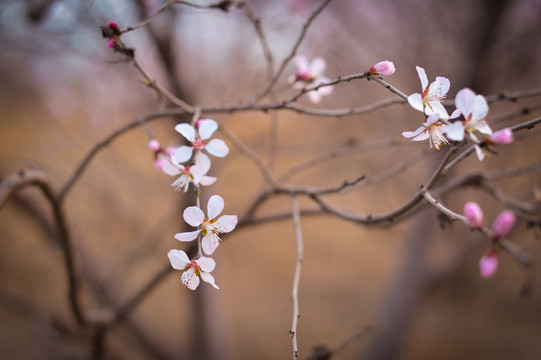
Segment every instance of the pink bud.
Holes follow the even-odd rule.
[[[478,204],[474,202],[467,202],[464,206],[464,215],[469,226],[473,228],[478,228],[482,226],[484,218],[482,210]]]
[[[492,228],[493,236],[498,239],[501,238],[507,238],[510,234],[516,222],[516,218],[513,212],[508,210],[504,210],[504,211],[500,213],[493,223]]]
[[[513,132],[510,128],[506,128],[491,134],[488,140],[488,141],[493,144],[499,145],[512,143],[513,141]]]
[[[109,24],[109,28],[113,30],[117,30],[119,29],[117,24],[115,23],[117,22],[110,22]]]
[[[155,139],[153,139],[149,141],[148,146],[150,149],[151,150],[155,152],[159,150],[161,146],[160,147],[160,143]]]
[[[494,250],[489,250],[480,260],[479,265],[480,275],[484,278],[488,278],[494,275],[498,269],[499,262],[499,258],[498,253]]]
[[[370,67],[369,73],[372,75],[392,75],[395,71],[395,67],[393,63],[387,60],[388,61],[383,61],[379,62],[376,64],[371,68]]]
[[[116,46],[116,42],[114,38],[111,38],[109,41],[107,46],[109,47],[107,48],[112,48],[115,44]]]

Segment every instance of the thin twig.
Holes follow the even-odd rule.
[[[296,195],[292,195],[291,198],[292,215],[295,232],[297,253],[297,257],[295,269],[291,296],[293,304],[293,312],[292,323],[290,332],[290,336],[292,340],[293,354],[292,358],[294,360],[299,357],[299,354],[297,340],[297,323],[300,316],[299,310],[298,293],[299,283],[303,260],[303,238],[300,221],[299,209]]]
[[[283,60],[281,65],[277,72],[274,76],[268,83],[266,87],[252,100],[252,103],[255,103],[268,94],[276,83],[284,71],[286,67],[296,54],[298,48],[302,42],[305,36],[308,29],[312,23],[315,19],[332,0],[325,0],[311,15],[303,26],[303,28],[292,49],[289,55]]]

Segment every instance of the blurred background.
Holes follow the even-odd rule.
[[[526,269],[503,252],[498,273],[488,280],[479,278],[478,261],[490,246],[488,240],[459,223],[441,222],[435,209],[422,206],[411,216],[387,227],[366,227],[328,215],[301,217],[305,251],[299,291],[300,316],[297,332],[301,358],[324,358],[325,351],[334,351],[332,359],[535,359],[540,352],[541,280],[537,267]],[[124,320],[106,334],[102,349],[92,328],[79,329],[70,311],[63,255],[56,236],[50,205],[36,188],[24,188],[0,209],[0,355],[7,359],[274,359],[291,357],[291,291],[297,251],[291,219],[241,227],[227,236],[214,255],[217,265],[213,273],[220,291],[204,283],[194,292],[181,288],[178,270],[168,273]],[[26,167],[45,171],[55,189],[61,189],[90,150],[114,131],[143,116],[163,110],[168,105],[140,81],[141,74],[119,54],[108,48],[99,27],[114,21],[123,29],[153,15],[163,2],[148,0],[1,0],[0,9],[0,178]],[[310,59],[319,56],[327,60],[326,76],[330,78],[364,72],[380,60],[392,60],[398,71],[386,80],[408,95],[421,90],[415,66],[423,66],[431,82],[439,75],[451,79],[450,99],[465,86],[487,96],[541,88],[541,2],[536,0],[462,0],[356,1],[334,0],[314,21],[297,51]],[[175,122],[187,120],[167,116],[118,136],[95,157],[63,202],[74,248],[84,311],[95,315],[124,304],[168,265],[167,250],[187,248],[172,236],[187,229],[181,214],[187,204],[186,195],[172,191],[171,178],[153,168],[153,155],[147,146],[150,132],[164,145],[179,146],[183,140],[173,129]],[[291,111],[265,112],[206,113],[267,161],[277,177],[298,164],[341,148],[346,153],[293,175],[287,183],[327,189],[366,174],[367,179],[351,189],[325,198],[329,203],[363,214],[386,213],[406,202],[428,178],[446,152],[428,151],[428,143],[406,143],[400,133],[420,127],[423,116],[403,103],[363,115],[336,117],[303,115]],[[126,45],[135,48],[136,58],[158,81],[188,103],[203,106],[219,106],[247,99],[260,92],[268,81],[263,51],[252,23],[238,6],[230,6],[229,12],[176,5],[159,15],[149,26],[121,36]],[[256,166],[229,142],[231,153],[224,159],[214,159],[211,174],[219,178],[216,184],[203,190],[203,205],[213,193],[225,198],[225,214],[243,215],[266,185]],[[249,1],[248,5],[259,18],[275,60],[275,69],[290,52],[307,20],[322,1],[301,0]],[[517,134],[518,139],[481,163],[472,155],[445,177],[444,183],[475,171],[494,172],[527,166],[540,161],[539,127]],[[304,95],[298,103],[313,109],[349,109],[395,96],[374,82],[358,80],[335,86],[332,94],[313,106]],[[540,117],[541,95],[491,103],[488,119],[495,130]],[[442,202],[459,214],[467,200],[480,202],[488,225],[505,206],[477,186],[460,187],[442,195]],[[540,170],[518,176],[495,178],[496,188],[539,211]],[[537,260],[541,258],[540,228],[519,220],[511,238]],[[291,211],[288,196],[275,196],[256,211],[258,217]],[[290,63],[277,84],[277,99],[295,95],[286,80],[297,69]],[[300,197],[302,209],[316,209],[314,202]]]

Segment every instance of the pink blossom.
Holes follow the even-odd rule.
[[[200,185],[207,186],[214,184],[217,179],[214,177],[206,176],[203,168],[199,166],[195,165],[185,167],[177,162],[174,156],[170,156],[168,160],[162,160],[161,169],[167,174],[171,176],[181,175],[170,185],[176,190],[178,191],[182,190],[185,194],[187,192],[190,182],[196,187]]]
[[[464,117],[465,121],[456,121],[452,124],[448,126],[448,130],[447,137],[453,141],[462,141],[466,133],[476,141],[480,141],[475,137],[474,133],[478,131],[489,136],[493,132],[487,124],[485,119],[488,113],[488,105],[485,98],[481,95],[478,95],[470,89],[464,88],[457,93],[455,100],[456,107]]]
[[[499,261],[499,255],[495,250],[491,249],[480,259],[479,265],[480,275],[484,278],[488,278],[494,275],[498,269]]]
[[[208,255],[212,254],[218,246],[221,240],[218,235],[220,233],[229,233],[234,229],[238,221],[237,215],[223,215],[215,219],[222,211],[224,207],[224,199],[218,195],[214,195],[209,198],[207,206],[207,212],[208,218],[206,218],[202,210],[195,206],[192,206],[185,209],[183,215],[185,221],[190,225],[199,229],[191,232],[177,233],[175,236],[176,239],[183,242],[195,240],[201,232],[204,236],[201,243],[203,251]]]
[[[190,260],[185,252],[181,250],[172,249],[167,253],[172,267],[177,270],[185,270],[182,275],[180,281],[182,286],[191,290],[195,290],[198,286],[200,282],[198,275],[206,282],[207,282],[217,289],[220,289],[215,283],[213,276],[209,273],[215,269],[215,261],[211,258],[202,256],[197,259]]]
[[[370,74],[375,76],[380,75],[392,75],[395,71],[395,67],[393,63],[393,62],[386,60],[387,61],[383,61],[379,62],[372,67],[370,68],[369,72]]]
[[[448,114],[441,102],[444,100],[450,87],[450,83],[448,79],[444,77],[436,77],[436,80],[429,85],[427,76],[424,69],[416,65],[416,69],[422,85],[422,94],[414,93],[407,98],[408,102],[414,109],[425,113],[426,115],[439,114],[440,118],[445,120],[449,118]]]
[[[467,202],[464,206],[464,215],[469,226],[473,228],[478,228],[482,226],[484,218],[483,213],[480,207],[477,203],[473,202]]]
[[[499,145],[508,144],[513,142],[513,132],[510,128],[506,128],[496,132],[489,136],[488,140],[488,143]]]
[[[516,216],[512,211],[508,210],[503,210],[494,221],[492,225],[492,230],[494,238],[499,239],[508,237],[512,231],[515,225],[516,221]]]
[[[180,163],[183,163],[191,159],[193,154],[195,153],[194,159],[195,165],[202,167],[205,173],[210,169],[211,163],[207,155],[202,152],[204,150],[217,157],[224,157],[229,153],[229,149],[223,140],[217,139],[213,139],[207,142],[218,127],[218,124],[213,119],[206,119],[201,122],[197,129],[190,125],[185,123],[179,124],[175,126],[175,130],[181,134],[190,142],[190,146],[182,146],[175,150],[174,155],[175,159]]]
[[[402,136],[408,138],[412,138],[412,141],[422,141],[428,139],[430,144],[431,150],[434,146],[440,152],[440,144],[450,144],[447,140],[442,134],[446,132],[446,125],[440,122],[440,118],[439,114],[435,113],[427,117],[426,121],[419,128],[414,131],[408,132],[402,132]]]
[[[293,59],[297,67],[297,73],[289,78],[289,82],[292,83],[295,89],[299,89],[312,88],[330,81],[329,79],[323,76],[323,72],[327,66],[325,60],[319,57],[314,58],[311,63],[308,60],[304,55],[298,55]],[[312,90],[307,93],[310,100],[314,103],[319,103],[322,97],[331,94],[333,90],[333,86],[324,86],[319,88],[316,90]]]

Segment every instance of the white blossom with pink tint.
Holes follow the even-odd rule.
[[[369,72],[370,74],[375,76],[380,75],[387,75],[385,76],[392,75],[395,71],[395,67],[393,62],[386,60],[387,61],[383,61],[379,62],[372,67],[370,68]]]
[[[512,211],[508,210],[503,210],[494,221],[492,225],[492,230],[494,238],[499,239],[508,237],[512,231],[515,225],[516,221],[516,216]]]
[[[498,253],[494,250],[490,250],[480,259],[479,266],[480,274],[483,278],[487,278],[491,277],[495,274],[498,269],[499,263],[499,257]]]
[[[486,141],[490,144],[500,145],[509,144],[513,142],[513,132],[510,128],[506,128],[496,132],[489,136],[488,140]]]
[[[464,206],[464,215],[469,226],[473,228],[478,228],[483,225],[484,217],[482,210],[478,204],[474,202],[467,202]]]
[[[424,69],[416,65],[417,72],[421,82],[422,88],[422,93],[414,93],[408,97],[408,103],[416,110],[423,112],[427,115],[438,114],[441,119],[448,119],[449,115],[441,102],[444,100],[450,87],[450,83],[448,79],[444,77],[436,77],[436,80],[429,85],[427,76]]]
[[[314,58],[311,63],[304,55],[298,55],[294,57],[294,62],[297,67],[297,71],[296,74],[289,78],[289,82],[293,83],[293,87],[297,89],[311,88],[330,81],[329,79],[323,76],[323,73],[326,68],[326,63],[324,59],[319,57]],[[307,94],[310,100],[314,103],[319,103],[322,97],[332,94],[333,86],[324,86],[315,90],[309,91]]]
[[[219,289],[219,288],[215,283],[214,277],[210,274],[214,269],[216,265],[214,260],[211,258],[202,256],[197,259],[190,260],[186,253],[181,250],[172,249],[167,253],[172,267],[177,270],[185,270],[180,278],[180,282],[182,286],[191,290],[195,290],[198,286],[200,282],[199,277],[213,286],[214,288]]]
[[[474,133],[478,131],[489,136],[493,132],[487,124],[485,119],[488,113],[489,108],[485,98],[481,95],[478,95],[469,88],[464,88],[457,93],[455,100],[455,105],[465,119],[464,121],[456,121],[447,127],[447,137],[452,140],[457,141],[462,141],[466,134],[472,138],[475,141],[479,142]]]
[[[231,232],[237,224],[238,220],[236,215],[223,215],[216,219],[215,218],[224,210],[224,199],[218,195],[214,195],[210,197],[207,206],[207,212],[208,218],[206,218],[202,210],[195,206],[192,206],[185,209],[183,215],[185,221],[190,225],[199,229],[191,232],[177,233],[174,237],[180,241],[191,241],[196,239],[201,232],[203,236],[201,245],[203,250],[207,255],[211,255],[219,245],[220,239],[218,234]]]
[[[218,127],[218,124],[213,119],[206,119],[203,121],[199,121],[199,125],[197,130],[191,125],[184,123],[176,125],[175,130],[184,136],[191,144],[190,146],[182,146],[175,150],[174,155],[175,159],[180,163],[186,162],[191,159],[195,151],[194,161],[196,166],[201,166],[206,173],[210,169],[211,163],[207,155],[202,152],[204,150],[210,154],[219,157],[224,157],[229,153],[229,149],[224,141],[219,139],[213,139],[207,142]]]
[[[409,138],[413,141],[422,141],[428,139],[430,144],[431,150],[434,146],[440,152],[440,144],[450,144],[447,140],[442,134],[446,132],[446,125],[440,122],[440,118],[439,114],[435,113],[427,117],[426,121],[419,128],[414,131],[408,132],[402,132],[402,136]]]
[[[187,166],[186,167],[177,162],[174,156],[170,156],[170,159],[162,162],[162,169],[167,175],[174,176],[180,175],[171,185],[174,189],[178,191],[182,190],[183,194],[187,192],[190,183],[194,184],[196,187],[200,185],[206,186],[214,184],[218,180],[214,177],[206,176],[203,168],[197,165]]]

